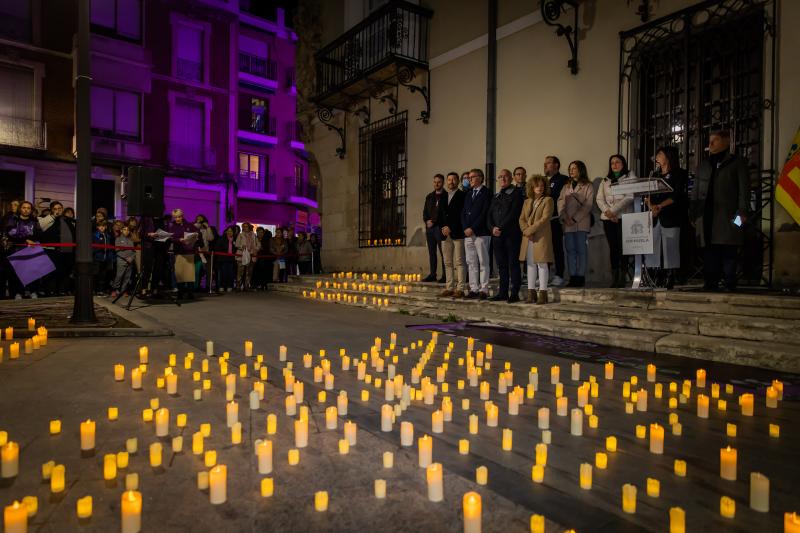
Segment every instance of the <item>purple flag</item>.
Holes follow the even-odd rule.
[[[23,286],[26,286],[35,281],[54,271],[55,267],[43,248],[37,245],[25,247],[9,256],[7,258]]]

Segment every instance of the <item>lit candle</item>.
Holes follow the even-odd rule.
[[[468,455],[469,453],[469,440],[465,439],[459,439],[459,454],[464,455]]]
[[[530,529],[531,533],[544,533],[545,531],[544,526],[545,528],[545,520],[543,515],[533,514],[530,519]]]
[[[103,470],[103,474],[104,480],[110,481],[117,477],[117,459],[116,454],[104,454]]]
[[[629,484],[625,484],[622,488],[622,507],[624,512],[630,514],[635,514],[636,510],[636,497],[637,489],[635,485]]]
[[[258,464],[258,470],[259,474],[268,474],[272,472],[273,466],[273,448],[271,440],[256,440],[255,447]]]
[[[637,392],[636,405],[636,410],[640,412],[646,412],[648,404],[648,394],[645,389],[641,389]]]
[[[227,496],[227,466],[221,464],[216,466],[209,471],[209,488],[210,504],[215,505],[225,503]]]
[[[80,429],[81,451],[89,451],[95,449],[95,422],[89,419],[88,419],[80,424]]]
[[[170,416],[168,408],[161,408],[156,411],[155,415],[156,425],[156,436],[161,437],[167,437],[169,430],[169,418]]]
[[[564,396],[564,397],[557,398],[556,402],[557,412],[557,416],[567,416],[568,406],[568,398]]]
[[[401,423],[400,427],[401,441],[401,446],[407,447],[413,445],[413,437],[414,433],[413,424],[410,422],[405,421]]]
[[[549,408],[545,407],[540,407],[537,412],[538,416],[538,429],[549,429],[549,424],[550,412]]]
[[[703,369],[698,369],[696,372],[696,386],[699,388],[704,388],[706,385],[706,371]]]
[[[262,497],[269,497],[273,496],[274,492],[274,482],[273,478],[262,478],[260,485],[260,491]]]
[[[741,412],[743,416],[753,416],[754,405],[754,399],[753,394],[747,393],[743,394],[739,397],[739,401],[741,408]]]
[[[542,443],[538,443],[535,447],[535,465],[545,466],[547,462],[548,449],[546,444]]]
[[[141,529],[142,496],[140,492],[130,490],[123,493],[121,497],[121,529],[122,533],[139,533]]]
[[[481,533],[482,506],[481,497],[477,492],[471,491],[464,494],[462,501],[463,513],[463,533]]]
[[[63,492],[65,488],[65,466],[60,464],[59,465],[55,465],[52,469],[50,478],[51,492],[57,494]]]
[[[664,428],[656,423],[652,423],[654,424],[650,424],[650,445],[649,447],[650,453],[657,454],[663,454],[664,442]]]
[[[635,434],[638,439],[642,439],[646,438],[647,429],[646,426],[642,425],[636,425],[635,430]]]
[[[177,390],[178,376],[175,374],[168,374],[166,377],[166,383],[167,393],[171,395],[177,395]]]
[[[681,477],[686,477],[687,470],[687,466],[686,461],[677,459],[675,459],[674,464],[674,471],[676,476]]]
[[[115,381],[123,381],[124,379],[125,368],[124,365],[120,364],[116,364],[115,366],[114,364],[114,371]]]
[[[498,407],[493,404],[487,407],[486,414],[486,425],[489,427],[497,427],[498,423]]]
[[[575,362],[571,364],[571,377],[572,381],[576,381],[580,380],[580,364],[576,362]]]
[[[441,410],[437,410],[432,413],[432,433],[443,433],[443,413]]]
[[[536,483],[542,483],[544,478],[545,466],[537,464],[532,466],[531,474],[532,480]]]
[[[443,500],[443,478],[442,465],[439,463],[431,463],[426,468],[426,476],[428,492],[428,499],[433,502],[439,502]]]
[[[192,441],[192,451],[194,455],[199,455],[203,454],[204,446],[204,437],[202,432],[198,431],[193,434]]]
[[[316,512],[326,512],[328,509],[329,501],[329,497],[327,491],[317,491],[315,494],[314,505]]]
[[[210,341],[206,341],[206,355],[209,356],[213,356],[214,354],[214,342],[209,340]]]
[[[608,455],[604,452],[596,452],[595,457],[595,466],[599,469],[606,469],[608,462]]]
[[[172,449],[173,453],[180,453],[182,452],[183,444],[183,436],[180,436],[180,435],[173,438],[171,443],[172,445]]]
[[[504,451],[508,451],[512,450],[513,444],[513,434],[512,430],[508,428],[504,428],[502,432],[502,442],[501,446]]]
[[[331,406],[326,408],[325,412],[326,424],[326,429],[331,429],[333,430],[337,429],[338,423],[338,412],[336,406]]]
[[[795,512],[788,512],[784,514],[784,533],[800,533],[800,516]]]
[[[26,506],[15,500],[12,504],[4,508],[3,531],[6,533],[27,533],[28,529],[28,511]]]
[[[126,451],[130,454],[134,454],[137,452],[138,448],[138,439],[134,437],[126,440]]]
[[[381,432],[392,432],[392,421],[394,410],[392,406],[388,404],[384,404],[381,408]]]
[[[581,489],[586,490],[590,490],[592,487],[592,465],[588,463],[581,463],[579,470],[579,484]]]
[[[776,408],[778,401],[778,393],[774,386],[769,386],[766,390],[766,408]]]
[[[735,481],[737,478],[737,450],[728,446],[725,448],[720,449],[720,477],[727,480]]]
[[[231,428],[231,443],[235,445],[236,444],[240,444],[242,440],[242,426],[241,422],[236,422]]]
[[[418,463],[420,468],[427,468],[432,462],[432,448],[433,442],[431,436],[425,435],[418,439]]]
[[[9,345],[9,358],[13,360],[14,359],[18,359],[19,357],[19,344],[20,343],[16,342]]]
[[[295,448],[305,448],[308,444],[308,420],[301,417],[301,419],[294,421],[295,439]]]
[[[617,440],[615,436],[608,436],[606,439],[606,450],[610,452],[616,452],[617,448]]]
[[[344,438],[347,439],[349,446],[355,446],[357,443],[357,424],[349,420],[344,423]]]
[[[731,498],[723,495],[720,499],[720,515],[725,518],[735,518],[735,501]]]
[[[129,461],[129,452],[125,451],[119,451],[115,456],[117,469],[124,469],[128,467]]]
[[[750,476],[750,506],[753,510],[764,513],[769,512],[769,479],[761,473],[756,472],[752,472]]]
[[[648,364],[646,369],[647,373],[647,381],[650,382],[655,382],[656,380],[656,366],[652,364]]]
[[[282,344],[279,348],[279,361],[283,362],[286,361],[287,355],[287,347],[283,345]]]
[[[699,394],[697,397],[697,416],[701,418],[708,418],[709,414],[709,398],[703,394]]]
[[[79,519],[86,519],[91,517],[92,513],[92,496],[89,495],[84,497],[77,500],[76,509],[77,515]]]
[[[349,444],[348,440],[344,439],[340,439],[338,442],[339,453],[342,455],[345,455],[349,453]]]
[[[485,466],[480,466],[476,468],[476,484],[484,486],[488,483],[488,468]]]
[[[669,509],[670,525],[670,533],[685,533],[685,513],[683,509],[679,507],[673,507]]]
[[[660,497],[660,484],[659,480],[652,478],[646,478],[646,492],[649,497],[656,498]]]
[[[274,435],[277,430],[277,415],[270,413],[267,417],[267,435]]]
[[[197,479],[197,484],[198,490],[208,490],[209,486],[209,471],[202,471],[198,472]]]
[[[150,457],[150,463],[151,467],[156,468],[162,466],[162,454],[163,448],[161,444],[157,442],[150,445],[149,455]]]
[[[578,436],[582,436],[583,422],[583,411],[578,408],[573,408],[571,411],[571,420],[570,431],[571,435]]]
[[[238,420],[238,405],[235,401],[231,401],[226,404],[227,425],[230,429]]]
[[[62,424],[60,420],[59,419],[55,419],[50,421],[49,426],[50,434],[52,435],[56,435],[61,433]]]
[[[560,377],[560,367],[558,366],[552,366],[551,369],[551,384],[555,384],[559,383]]]

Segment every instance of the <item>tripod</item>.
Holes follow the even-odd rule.
[[[124,306],[126,310],[130,311],[133,299],[138,293],[141,288],[144,277],[141,270],[136,275],[136,281],[129,297],[127,304]],[[165,278],[169,280],[173,279],[174,266],[169,259],[169,255],[167,255],[167,262],[166,260],[167,268],[165,274]],[[175,295],[170,292],[166,292],[168,299],[170,299],[174,305],[180,307],[181,305],[176,293]],[[123,296],[124,292],[121,289],[119,295],[114,299],[112,303],[116,303]],[[131,267],[131,264],[127,264],[126,269]]]

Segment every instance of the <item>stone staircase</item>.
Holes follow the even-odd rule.
[[[290,283],[272,285],[272,290],[302,297],[304,289],[308,293],[313,290],[360,296],[358,304],[345,304],[428,317],[438,320],[482,322],[563,338],[593,342],[602,345],[773,369],[800,374],[800,298],[762,294],[716,294],[686,291],[562,288],[549,290],[550,304],[543,306],[445,298],[436,297],[444,286],[438,284],[401,283],[408,286],[408,294],[386,294],[389,306],[372,306],[373,293],[325,288],[324,283],[337,281],[328,276],[292,277]],[[376,281],[371,283],[394,286],[401,282]],[[367,304],[361,303],[361,296],[367,296]],[[322,288],[315,287],[318,281],[324,282]]]

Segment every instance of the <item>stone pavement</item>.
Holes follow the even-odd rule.
[[[456,362],[466,351],[465,338],[443,333],[424,373],[435,380],[435,367],[442,364],[447,342],[454,342],[447,375],[454,417],[434,439],[433,458],[444,465],[444,503],[428,502],[424,470],[418,467],[416,447],[399,447],[399,421],[412,421],[416,437],[431,433],[431,414],[445,394],[440,390],[433,407],[414,400],[389,433],[379,431],[383,391],[356,379],[356,371],[340,371],[339,348],[358,358],[379,336],[387,346],[390,332],[397,332],[399,348],[429,337],[431,332],[405,328],[425,323],[421,318],[298,299],[272,293],[231,295],[191,303],[179,308],[169,305],[143,307],[128,314],[134,323],[142,318],[172,330],[176,336],[159,338],[55,339],[34,354],[0,364],[0,428],[20,444],[20,476],[0,484],[0,506],[27,495],[39,496],[39,512],[32,520],[31,531],[117,531],[124,472],[138,472],[144,501],[143,531],[460,531],[462,493],[475,489],[483,498],[483,531],[526,531],[532,512],[548,517],[548,530],[607,531],[666,530],[670,506],[684,507],[689,528],[733,531],[780,530],[784,512],[799,510],[796,489],[799,409],[795,401],[786,400],[776,409],[765,409],[763,390],[756,389],[755,417],[741,417],[735,395],[722,394],[729,404],[724,413],[713,403],[709,420],[695,417],[696,387],[687,403],[668,410],[666,384],[664,398],[657,401],[640,368],[618,366],[613,382],[604,380],[602,365],[588,357],[581,364],[581,380],[597,376],[600,397],[591,400],[600,423],[596,430],[583,425],[583,437],[570,436],[569,417],[555,416],[554,388],[549,379],[551,365],[560,364],[565,396],[574,408],[578,381],[569,380],[571,359],[551,352],[507,347],[495,339],[494,360],[486,376],[499,413],[499,427],[487,427],[477,387],[459,391],[455,385],[465,372]],[[191,373],[180,364],[188,351],[195,352],[194,370],[199,368],[207,338],[215,341],[216,352],[231,351],[231,368],[253,360],[242,355],[243,340],[253,340],[255,354],[264,353],[269,372],[264,402],[258,411],[250,412],[246,396],[256,378],[238,379],[237,398],[244,434],[242,445],[231,445],[225,422],[224,379],[211,359],[212,390],[199,402],[193,401]],[[311,411],[308,448],[301,449],[299,466],[288,466],[285,453],[294,445],[292,417],[285,416],[283,382],[277,352],[285,344],[297,378],[305,382],[305,400]],[[191,436],[204,421],[213,424],[206,448],[218,450],[218,462],[228,465],[228,503],[210,506],[207,493],[196,489],[196,473],[205,469],[201,457],[190,453]],[[177,413],[188,413],[183,453],[173,455],[165,441],[164,468],[151,469],[145,451],[156,439],[152,423],[142,423],[141,412],[153,397],[171,411],[171,437],[182,433],[173,426]],[[339,389],[349,392],[349,414],[340,418],[337,431],[327,430],[311,369],[303,369],[302,354],[311,352],[317,365],[319,349],[325,349],[336,381],[325,405],[334,405]],[[278,416],[278,430],[273,439],[275,496],[261,499],[252,442],[266,436],[266,413]],[[526,386],[531,365],[539,368],[539,390],[521,406],[519,416],[508,416],[506,397],[497,393],[498,372],[507,361],[514,370],[514,384]],[[543,437],[535,419],[541,406],[551,407],[552,438],[543,485],[530,481],[535,446]],[[140,450],[112,487],[102,479],[102,455],[123,450],[126,438],[138,437]],[[595,452],[603,450],[606,435],[616,435],[620,450],[610,455],[608,470],[594,469],[594,486],[589,492],[578,488],[578,467],[583,462],[594,463]],[[123,362],[128,370],[138,363],[138,346],[150,346],[150,365],[143,391],[131,391],[129,374],[123,383],[114,382],[112,365]],[[758,513],[748,508],[749,473],[758,469],[771,479],[771,513]],[[633,374],[650,393],[648,411],[625,415],[621,384]],[[51,499],[49,486],[41,482],[40,465],[51,459],[66,465],[68,490],[61,498]],[[666,430],[664,455],[649,454],[646,442],[634,437],[634,426],[658,421]],[[173,397],[155,386],[155,375],[163,372],[169,353],[177,353],[178,395]],[[97,420],[97,446],[94,458],[80,457],[78,424],[87,418]],[[728,444],[738,449],[738,482],[719,478],[719,448]],[[358,423],[358,444],[344,457],[337,452],[345,418]],[[628,516],[620,508],[620,490],[625,482],[639,487],[637,514]],[[90,493],[94,499],[94,516],[81,524],[75,516],[75,500]],[[719,517],[719,496],[725,494],[736,499],[736,519]],[[412,350],[408,356],[399,355],[398,371],[408,378],[421,350]],[[313,511],[313,493],[327,489],[331,503],[327,514]],[[644,494],[647,476],[661,480],[661,497],[652,499]],[[688,461],[688,478],[677,478],[671,471],[675,457]],[[667,414],[678,412],[684,436],[671,436]],[[500,450],[501,428],[513,429],[513,451]],[[489,484],[482,488],[473,481],[478,464],[489,468]],[[387,500],[373,497],[373,480],[387,479]],[[64,428],[60,436],[48,435],[48,420],[60,417]],[[467,414],[479,414],[479,434],[468,435]],[[658,377],[663,384],[692,377],[676,371]],[[109,405],[120,408],[120,420],[110,423],[104,414]],[[383,451],[395,452],[394,468],[382,467]],[[470,456],[458,454],[458,439],[470,439]],[[725,423],[738,424],[738,437],[725,438]],[[780,439],[768,437],[768,423],[780,424]],[[360,390],[370,390],[369,402],[360,401]],[[461,410],[463,398],[470,399],[470,411]]]

